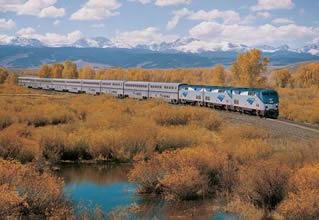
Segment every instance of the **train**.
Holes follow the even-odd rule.
[[[237,87],[198,85],[193,85],[181,83],[150,82],[138,81],[106,80],[67,79],[51,78],[26,77],[18,77],[18,84],[25,87],[37,89],[52,90],[64,92],[95,94],[110,94],[116,97],[121,98],[148,99],[160,99],[173,104],[184,104],[195,105],[249,114],[267,118],[278,118],[279,112],[279,97],[277,91],[270,89],[244,88]]]

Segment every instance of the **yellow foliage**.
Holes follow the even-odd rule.
[[[84,66],[81,70],[80,70],[78,78],[81,79],[94,79],[95,77],[95,72],[93,68],[89,65]]]
[[[70,79],[74,79],[78,78],[78,76],[77,65],[71,61],[65,61],[64,63],[64,67],[62,73],[62,78]]]
[[[279,89],[280,101],[280,116],[290,120],[306,122],[315,124],[319,124],[319,88],[314,88],[300,89],[295,88],[295,89]]]
[[[290,170],[284,165],[272,160],[261,160],[256,162],[249,165],[243,167],[240,171],[240,185],[238,191],[239,195],[245,200],[255,205],[255,206],[271,210],[276,208],[278,205],[285,197],[287,189],[287,184],[290,172]]]
[[[62,64],[54,64],[51,71],[51,78],[62,78],[62,74],[64,67]]]
[[[9,75],[7,70],[4,68],[0,67],[0,84],[4,83],[8,76]]]
[[[36,170],[34,166],[30,165],[23,165],[15,161],[7,161],[0,158],[0,190],[1,194],[0,207],[0,217],[2,213],[4,216],[31,215],[33,214],[47,216],[57,216],[70,214],[71,209],[65,201],[63,197],[63,181],[46,172],[41,173]]]
[[[43,64],[39,70],[38,72],[38,76],[42,78],[50,78],[51,76],[51,72],[52,68],[51,66],[47,64]]]
[[[263,86],[264,79],[261,75],[266,69],[269,62],[269,58],[263,58],[260,50],[257,49],[253,49],[249,51],[238,55],[236,60],[232,65],[232,77],[233,81],[238,82],[240,86],[251,87],[258,87]]]
[[[140,161],[135,165],[133,170],[129,174],[130,180],[138,183],[140,193],[141,192],[152,192],[162,194],[164,195],[166,199],[187,199],[206,196],[212,196],[219,192],[231,192],[236,181],[237,177],[236,172],[237,167],[235,162],[228,157],[225,153],[219,151],[212,147],[206,146],[201,146],[199,147],[187,148],[155,155],[148,161]]]
[[[318,163],[313,165],[306,165],[305,167],[301,168],[291,177],[289,181],[290,189],[287,199],[283,201],[283,202],[278,209],[280,213],[289,219],[295,220],[300,219],[318,219],[319,217],[319,165]]]
[[[276,87],[279,87],[284,88],[288,86],[289,82],[291,82],[291,75],[288,68],[284,68],[282,69],[274,70],[271,74],[271,78],[274,82]]]
[[[310,63],[308,64],[300,65],[296,71],[296,72],[293,77],[294,81],[294,83],[298,86],[306,88],[313,87],[311,86],[316,87],[318,88],[319,84],[319,63]]]

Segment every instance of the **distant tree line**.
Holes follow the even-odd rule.
[[[300,65],[295,69],[282,68],[273,70],[270,75],[266,74],[269,63],[269,59],[262,56],[262,52],[257,49],[253,49],[247,52],[239,54],[234,62],[228,70],[223,65],[219,64],[212,68],[197,68],[185,69],[181,68],[171,69],[154,69],[132,68],[127,69],[121,68],[111,68],[95,70],[91,65],[86,65],[79,70],[75,62],[67,60],[62,64],[58,63],[53,65],[43,64],[38,71],[38,76],[44,78],[89,79],[112,80],[152,81],[167,82],[180,82],[194,84],[206,84],[224,86],[222,85],[248,87],[274,87],[281,88],[292,87],[290,88],[299,87],[307,88],[310,87],[318,87],[319,83],[319,63],[309,63]],[[4,83],[7,79],[12,83],[16,82],[17,74],[9,74],[5,68],[0,68],[0,83]]]

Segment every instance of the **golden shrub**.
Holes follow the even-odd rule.
[[[0,130],[1,130],[9,126],[14,122],[12,117],[10,113],[9,115],[9,113],[4,111],[0,111]]]
[[[228,155],[213,148],[208,146],[201,146],[199,147],[187,148],[175,151],[165,152],[161,154],[157,154],[148,161],[139,161],[132,170],[129,175],[130,180],[137,182],[140,192],[150,193],[151,192],[162,194],[168,199],[178,199],[182,200],[191,198],[195,198],[215,195],[217,193],[231,192],[237,180],[237,165]]]
[[[315,220],[319,218],[319,191],[318,189],[315,189],[311,190],[305,190],[298,193],[297,194],[293,193],[289,193],[287,199],[278,207],[278,211],[288,219],[295,220],[304,219]]]
[[[235,145],[236,144],[232,144],[229,146],[227,146],[226,150],[236,158],[239,162],[243,164],[262,159],[265,159],[271,156],[274,150],[273,149],[270,145],[263,140],[259,139],[253,139],[251,140],[245,140],[239,141],[239,143]]]
[[[5,184],[0,184],[0,193],[1,197],[0,202],[0,217],[4,217],[15,216],[19,215],[21,210],[23,206],[23,199],[19,194],[18,192],[10,188],[9,185]]]
[[[240,198],[236,197],[234,198],[233,198],[231,202],[228,203],[224,209],[229,212],[236,213],[237,213],[245,219],[250,220],[256,220],[263,219],[264,215],[264,210],[260,209],[256,207],[252,204],[246,201],[242,201]]]
[[[5,190],[6,191],[4,195],[9,196],[5,199],[11,203],[1,204],[5,208],[11,204],[13,209],[7,211],[6,215],[29,215],[31,214],[47,216],[52,216],[65,213],[65,214],[70,213],[70,207],[63,198],[63,181],[46,172],[40,173],[31,165],[23,165],[15,161],[7,161],[0,158],[0,191]]]
[[[311,164],[306,165],[295,172],[289,180],[289,192],[288,196],[278,208],[279,212],[285,216],[290,219],[318,219],[319,217],[319,163],[311,165]]]
[[[243,200],[247,201],[253,204],[258,207],[267,209],[271,210],[276,208],[280,202],[284,199],[287,191],[287,187],[290,170],[286,166],[275,161],[269,160],[261,160],[241,168],[240,173],[240,185],[238,189],[239,194]]]

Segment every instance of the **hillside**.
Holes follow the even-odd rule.
[[[87,63],[92,64],[95,68],[116,67],[121,67],[126,68],[133,67],[156,68],[179,68],[202,67],[210,67],[216,64],[223,64],[228,67],[236,58],[238,52],[232,51],[215,51],[198,53],[170,52],[159,52],[146,49],[140,49],[134,48],[130,49],[120,48],[88,48],[66,47],[30,47],[6,45],[7,46],[0,46],[0,66],[15,68],[27,68],[38,67],[44,63],[51,63],[62,62],[65,60],[71,60],[77,62],[80,66]],[[298,62],[303,62],[308,61],[319,60],[319,57],[311,54],[288,51],[276,51],[274,52],[264,52],[264,55],[270,57],[272,66],[284,66]]]

